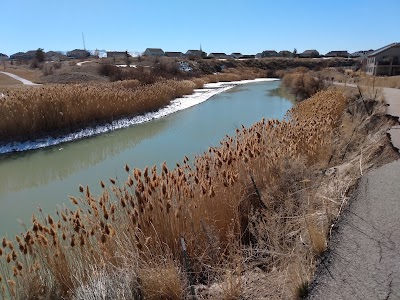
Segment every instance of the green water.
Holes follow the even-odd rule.
[[[126,178],[125,163],[131,167],[160,166],[164,160],[171,168],[186,155],[192,157],[205,151],[211,146],[217,146],[225,134],[233,135],[236,128],[243,125],[247,127],[263,118],[276,118],[281,119],[292,105],[289,100],[272,92],[281,85],[278,81],[245,84],[215,96],[205,102],[167,117],[106,134],[45,149],[10,155],[0,157],[0,237],[4,235],[11,236],[23,230],[18,219],[29,226],[32,213],[38,214],[39,205],[45,213],[53,214],[58,206],[70,205],[68,195],[78,196],[78,184],[88,185],[95,194],[100,192],[100,180],[107,182],[109,177],[118,178],[122,183]]]

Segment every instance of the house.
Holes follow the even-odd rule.
[[[0,53],[0,61],[10,60],[9,59],[9,58],[6,54]]]
[[[207,53],[201,50],[188,50],[185,54],[186,57],[191,58],[203,58],[207,57]]]
[[[67,59],[65,58],[67,57],[59,52],[53,51],[49,51],[45,53],[45,56],[46,60],[53,61],[59,61]]]
[[[262,53],[257,53],[255,56],[256,59],[262,58]]]
[[[350,54],[345,50],[340,50],[338,51],[331,51],[326,54],[325,57],[345,57],[345,58],[349,57]]]
[[[230,56],[229,56],[224,53],[211,53],[206,57],[209,58],[224,59],[230,58]]]
[[[368,54],[373,52],[375,50],[369,49],[371,50],[363,50],[357,51],[353,53],[350,54],[350,57],[356,58],[358,57],[362,57],[368,55]]]
[[[292,57],[293,55],[294,54],[290,51],[286,50],[283,50],[279,52],[279,56],[282,57]]]
[[[313,49],[309,50],[306,50],[298,55],[300,56],[298,57],[305,58],[316,58],[320,56],[319,52],[317,50]]]
[[[90,56],[90,53],[88,51],[79,49],[77,49],[67,52],[67,57],[73,59],[81,59],[86,58]]]
[[[240,58],[243,59],[254,59],[255,57],[255,55],[244,55]]]
[[[163,50],[159,48],[148,48],[144,51],[143,56],[154,57],[160,57],[165,56],[165,54]]]
[[[106,52],[107,58],[113,58],[117,59],[118,58],[123,59],[127,59],[125,58],[130,57],[130,54],[126,51],[108,51]]]
[[[168,57],[176,58],[180,58],[184,57],[184,54],[181,52],[174,52],[168,51],[170,52],[165,52],[165,55]]]
[[[262,52],[261,55],[262,58],[267,57],[277,57],[279,56],[277,52],[274,50],[266,50]]]
[[[36,54],[36,50],[29,50],[31,51],[23,52],[19,52],[11,55],[10,58],[10,59],[21,60],[30,60],[34,58],[35,58]]]
[[[243,55],[240,53],[232,53],[231,56],[232,58],[237,59],[243,58]]]
[[[367,57],[366,74],[370,75],[381,76],[393,76],[400,75],[400,43],[392,43],[368,54]]]

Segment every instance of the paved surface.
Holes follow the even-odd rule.
[[[25,79],[18,76],[14,74],[8,72],[0,71],[0,73],[7,75],[21,82],[26,85],[39,85],[41,84],[37,84]]]
[[[354,198],[342,217],[332,238],[329,252],[322,262],[320,272],[316,277],[316,281],[312,285],[309,299],[336,300],[365,299],[384,300],[400,299],[400,179],[400,159],[367,173],[361,180]]]
[[[369,172],[362,177],[352,200],[340,220],[332,237],[327,255],[323,258],[315,280],[311,285],[309,299],[336,300],[366,299],[389,300],[400,299],[400,160],[391,163]],[[388,105],[386,113],[400,119],[400,89],[383,88],[385,99]],[[388,132],[391,137],[392,144],[400,150],[400,125],[395,125]]]

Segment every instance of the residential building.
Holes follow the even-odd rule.
[[[186,57],[191,58],[203,58],[207,56],[207,53],[201,50],[188,50],[185,54]]]
[[[36,50],[29,50],[31,51],[23,52],[19,52],[14,54],[10,56],[10,59],[21,60],[30,60],[34,58],[35,58],[36,54]]]
[[[243,59],[254,59],[255,57],[255,55],[244,55],[240,58]]]
[[[291,51],[285,50],[283,50],[279,52],[279,56],[282,57],[293,57],[293,53]]]
[[[266,50],[262,52],[261,55],[262,58],[267,57],[277,57],[279,56],[277,52],[274,50]]]
[[[10,60],[9,59],[9,58],[6,54],[0,53],[0,61]]]
[[[168,51],[170,52],[165,52],[165,55],[168,57],[176,58],[180,58],[184,57],[184,54],[181,52],[174,52]]]
[[[326,54],[325,57],[342,57],[346,58],[350,56],[351,55],[347,52],[349,51],[344,50],[340,50],[338,51],[331,51]]]
[[[306,50],[298,55],[300,56],[298,57],[305,58],[316,58],[320,56],[319,52],[317,50],[313,49],[309,50]]]
[[[107,58],[114,58],[127,59],[125,58],[130,57],[129,53],[126,51],[108,51],[106,52]]]
[[[243,58],[243,55],[240,53],[232,53],[231,56],[232,58],[237,59]]]
[[[65,60],[66,58],[66,56],[58,52],[54,51],[49,51],[45,53],[45,56],[46,60],[53,61],[58,61]]]
[[[211,58],[224,59],[231,58],[230,56],[225,54],[226,53],[210,53],[207,57],[207,58]]]
[[[154,57],[160,57],[165,56],[165,54],[163,50],[159,48],[148,48],[144,51],[143,56]]]
[[[386,76],[393,76],[400,75],[400,43],[392,43],[377,50],[367,55],[366,73],[369,75]]]
[[[90,53],[88,51],[79,49],[77,49],[67,52],[67,56],[72,59],[82,59],[86,58],[90,56]]]
[[[367,55],[373,52],[375,50],[369,49],[371,50],[365,50],[357,51],[353,53],[350,54],[350,57],[354,57],[354,58],[358,57],[362,57]]]

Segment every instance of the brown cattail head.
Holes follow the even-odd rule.
[[[82,194],[84,191],[84,189],[82,185],[79,185],[79,190]]]
[[[130,169],[127,163],[125,166],[125,171],[129,173]]]

